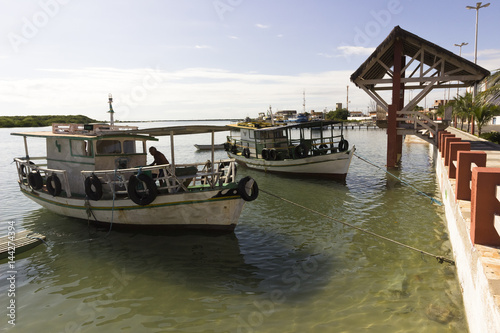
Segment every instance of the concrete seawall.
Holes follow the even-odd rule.
[[[469,328],[471,333],[500,332],[500,247],[473,244],[470,234],[471,222],[471,201],[457,200],[455,195],[456,179],[449,179],[448,170],[444,160],[436,148],[436,171],[443,202],[445,206],[446,217],[449,234],[453,249],[457,272],[462,291]],[[446,129],[463,140],[473,142],[476,148],[487,153],[486,167],[500,167],[500,146],[485,141],[476,137],[452,128]]]

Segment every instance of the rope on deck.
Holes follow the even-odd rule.
[[[354,153],[354,156],[367,163],[383,171],[388,174],[397,179],[403,183],[417,191],[419,193],[431,199],[431,203],[435,203],[442,207],[442,202],[430,196],[422,191],[421,191],[412,185],[400,178],[377,165],[372,162],[371,162],[366,159],[359,156],[358,154]]]
[[[455,265],[454,260],[441,256],[436,255],[416,248],[381,235],[375,233],[366,229],[358,227],[327,215],[309,208],[302,205],[279,196],[271,193],[260,188],[260,191],[278,199],[301,208],[308,211],[326,218],[341,224],[360,231],[369,234],[373,236],[395,244],[420,253],[423,255],[434,257],[441,265],[444,261],[445,262]]]

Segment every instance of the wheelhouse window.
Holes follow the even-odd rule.
[[[74,156],[92,157],[92,144],[90,140],[70,140],[71,148],[71,154]]]
[[[143,141],[133,140],[125,140],[123,143],[123,152],[126,154],[143,154],[144,152],[144,148]]]
[[[120,154],[121,152],[121,142],[118,140],[101,140],[96,142],[96,148],[97,154],[103,155],[104,154]]]

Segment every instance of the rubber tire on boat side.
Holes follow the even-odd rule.
[[[296,155],[301,158],[303,158],[307,156],[308,154],[308,149],[306,145],[302,143],[295,147],[295,155]]]
[[[103,192],[102,191],[102,185],[99,179],[96,175],[92,174],[92,175],[86,178],[85,181],[85,192],[89,199],[96,201],[100,200],[102,197]],[[92,185],[95,189],[95,192],[92,188]]]
[[[247,176],[243,178],[238,182],[238,192],[244,201],[251,201],[255,200],[258,196],[259,192],[259,189],[257,183],[254,179],[249,176]],[[247,191],[247,184],[252,181],[253,181],[253,185],[248,189],[251,190],[250,195]]]
[[[263,150],[262,148],[261,155],[264,160],[268,160],[269,158],[269,150],[266,148],[264,148]]]
[[[271,149],[269,152],[269,159],[272,160],[277,160],[277,151],[275,149]]]
[[[347,140],[342,139],[339,143],[339,148],[338,146],[339,151],[344,152],[342,151],[347,151],[349,147],[349,144]]]
[[[55,174],[52,175],[47,177],[46,183],[47,191],[53,196],[59,196],[61,192],[61,183],[57,175]],[[52,186],[52,183],[54,183],[54,186]]]
[[[249,158],[250,156],[250,152],[249,148],[244,148],[242,153],[245,158]]]
[[[43,185],[43,179],[39,172],[37,171],[35,172],[30,172],[28,175],[28,183],[30,187],[35,190],[39,190],[42,189]]]
[[[131,175],[129,179],[128,188],[128,194],[131,200],[135,203],[142,206],[147,205],[153,202],[156,198],[158,193],[156,185],[153,179],[147,175],[142,173],[138,175]],[[139,183],[139,181],[144,182],[146,185],[148,192],[145,196],[141,194],[137,191],[137,186]]]
[[[26,177],[27,175],[26,171],[27,167],[26,165],[22,164],[21,163],[20,170],[22,177]],[[34,162],[30,161],[29,160],[29,164],[34,166],[35,164]]]

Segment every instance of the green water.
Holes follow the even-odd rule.
[[[360,232],[261,192],[258,199],[246,204],[234,233],[222,234],[191,232],[124,231],[101,229],[82,221],[59,216],[37,206],[19,192],[12,157],[24,155],[21,138],[9,136],[11,129],[1,129],[0,135],[4,148],[0,174],[3,178],[0,234],[5,235],[9,221],[14,221],[17,230],[30,229],[47,235],[48,243],[15,257],[16,326],[8,324],[8,301],[7,260],[0,261],[0,330],[12,332],[363,332],[467,332],[467,326],[455,267]],[[260,188],[332,217],[438,255],[451,257],[451,248],[445,225],[443,208],[432,204],[428,198],[355,157],[345,184],[329,181],[287,178],[239,168],[239,177],[249,175],[256,179]],[[438,198],[432,150],[427,144],[404,144],[401,170],[396,172],[398,176],[429,195]],[[386,137],[384,130],[346,130],[350,146],[355,145],[358,154],[379,165],[384,165]],[[193,143],[203,143],[206,137],[179,138],[177,161],[206,160],[210,154],[194,152]],[[156,145],[162,151],[169,152],[168,143],[161,141]],[[43,142],[33,142],[35,148],[44,149]]]

